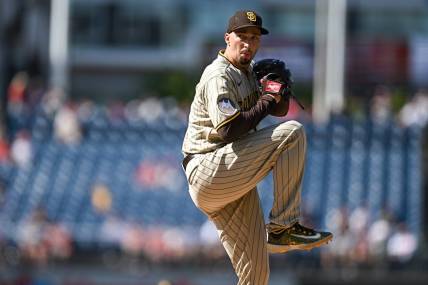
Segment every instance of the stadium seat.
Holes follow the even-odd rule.
[[[97,233],[105,220],[111,215],[116,215],[128,221],[149,227],[155,225],[200,227],[205,221],[205,217],[193,204],[188,194],[186,181],[181,168],[181,145],[186,124],[172,115],[159,122],[109,122],[107,117],[101,111],[84,124],[84,135],[80,143],[73,146],[61,144],[52,137],[52,120],[40,114],[34,121],[32,133],[34,155],[31,167],[22,169],[12,166],[0,165],[0,176],[8,186],[5,195],[6,202],[0,209],[0,224],[17,225],[25,219],[34,208],[43,205],[51,219],[67,225],[76,241],[82,243],[102,243],[101,239]],[[308,144],[305,173],[303,181],[302,208],[314,218],[315,226],[325,226],[326,218],[335,209],[345,206],[350,210],[366,205],[374,217],[381,209],[386,208],[408,223],[411,230],[417,233],[421,230],[422,217],[421,208],[421,130],[413,128],[400,128],[392,123],[380,125],[369,121],[358,121],[335,116],[328,124],[320,125],[305,122]],[[97,183],[105,184],[112,199],[111,208],[105,213],[95,210],[91,200],[93,188]],[[261,201],[266,217],[272,204],[273,177],[269,174],[258,186]],[[146,163],[154,168],[143,174],[148,184],[141,183],[136,179],[138,169]],[[157,181],[155,168],[164,165],[162,176],[170,174],[173,183]],[[14,238],[15,226],[9,226],[6,235]],[[278,119],[270,117],[265,124],[278,123]]]

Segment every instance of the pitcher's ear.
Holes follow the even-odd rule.
[[[229,33],[225,33],[224,38],[226,44],[229,45],[230,45],[230,34]]]

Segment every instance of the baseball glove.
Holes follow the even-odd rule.
[[[290,70],[286,66],[286,65],[283,61],[276,59],[265,59],[258,61],[254,64],[253,69],[257,79],[261,93],[279,94],[285,99],[280,101],[287,101],[291,98],[295,99],[301,108],[304,109],[304,106],[299,102],[295,96],[292,91],[292,86],[293,82]],[[274,87],[273,92],[270,87]]]

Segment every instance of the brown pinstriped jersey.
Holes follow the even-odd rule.
[[[212,151],[225,144],[218,135],[217,130],[222,126],[237,117],[240,111],[246,111],[256,104],[259,97],[257,86],[256,79],[252,70],[252,64],[245,73],[233,65],[223,56],[223,51],[220,51],[218,57],[209,65],[205,69],[199,82],[196,87],[195,94],[190,110],[188,126],[183,143],[182,148],[183,153],[203,153]]]

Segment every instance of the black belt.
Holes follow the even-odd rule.
[[[186,170],[187,165],[191,160],[191,159],[195,157],[194,154],[189,154],[185,156],[182,162],[183,168],[185,172]]]

